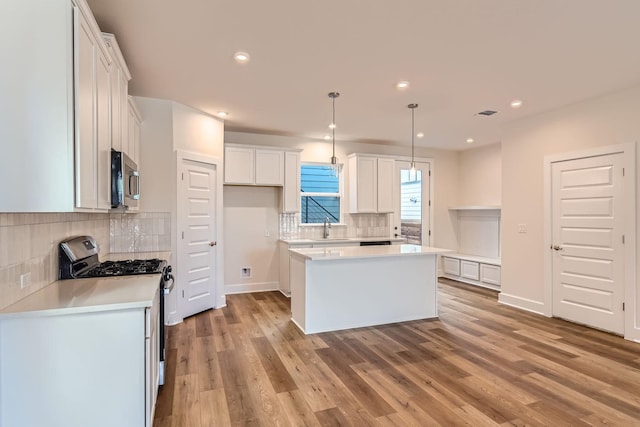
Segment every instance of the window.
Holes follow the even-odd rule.
[[[328,218],[330,223],[340,223],[340,202],[341,198],[340,189],[340,173],[336,176],[335,172],[330,165],[322,164],[301,164],[301,224],[321,224]]]

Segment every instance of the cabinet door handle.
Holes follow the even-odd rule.
[[[553,245],[552,248],[553,250],[560,251],[564,249],[561,246],[557,245]]]
[[[210,243],[209,241],[209,246],[210,246],[212,247],[217,245],[217,242],[215,241],[211,241]]]

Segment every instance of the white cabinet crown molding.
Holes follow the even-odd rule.
[[[114,60],[118,65],[123,72],[127,80],[131,80],[132,77],[130,72],[114,34],[108,33],[102,33],[102,38],[107,46],[111,48],[110,50]]]

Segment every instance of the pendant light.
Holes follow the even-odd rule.
[[[331,163],[331,167],[334,171],[335,175],[337,176],[340,170],[340,166],[337,161],[337,157],[335,155],[335,130],[336,126],[335,115],[335,99],[341,95],[337,92],[331,92],[327,95],[332,99],[332,122],[330,126],[332,130],[332,156],[330,161]]]
[[[414,128],[414,114],[415,110],[418,106],[418,104],[413,103],[408,105],[408,108],[411,109],[411,157],[410,176],[410,180],[413,181],[417,180],[416,175],[415,158],[414,153],[415,149],[414,142],[415,133]]]

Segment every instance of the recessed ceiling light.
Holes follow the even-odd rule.
[[[248,53],[239,51],[241,52],[235,52],[234,57],[235,61],[239,63],[244,64],[250,61],[250,56]]]
[[[325,135],[324,138],[324,140],[331,140],[331,136],[329,135]]]
[[[404,89],[408,88],[409,84],[409,82],[407,81],[401,81],[397,83],[396,87],[399,89]]]
[[[424,137],[424,133],[422,132],[420,132],[415,135],[419,138],[423,138]]]
[[[522,100],[520,100],[516,99],[516,100],[511,101],[510,106],[515,109],[516,109],[522,106],[523,103]]]
[[[474,139],[473,138],[469,138],[465,141],[470,144],[474,142]]]
[[[333,123],[331,123],[328,127],[331,129],[335,129],[336,127],[337,126]]]
[[[224,111],[220,111],[216,114],[220,117],[226,117],[230,114],[229,113]]]

